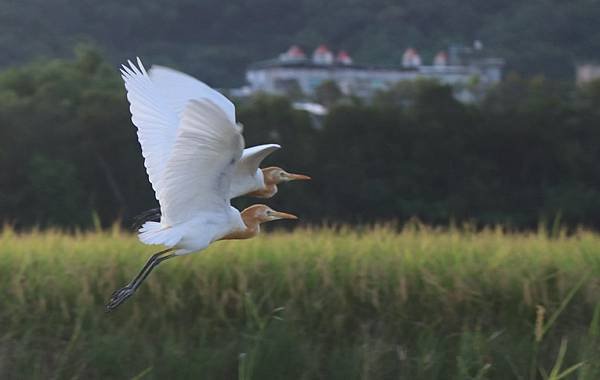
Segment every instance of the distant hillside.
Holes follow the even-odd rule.
[[[252,61],[273,57],[294,42],[310,50],[321,42],[348,50],[357,62],[398,63],[405,48],[409,46],[417,47],[427,62],[435,52],[451,43],[470,43],[476,39],[482,40],[489,54],[506,58],[510,68],[527,74],[542,73],[550,77],[569,78],[573,75],[573,64],[577,61],[600,59],[600,2],[593,0],[564,1],[554,0],[488,0],[484,1],[446,0],[301,0],[233,0],[225,2],[214,0],[129,1],[57,0],[0,0],[0,67],[22,63],[38,56],[64,56],[70,54],[73,45],[82,41],[91,41],[101,47],[115,63],[136,55],[143,56],[148,63],[170,64],[195,74],[217,86],[233,86],[242,84],[245,66]]]

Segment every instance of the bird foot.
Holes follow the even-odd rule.
[[[110,300],[112,300],[117,297],[120,293],[124,293],[126,290],[132,288],[131,284],[128,284],[122,288],[115,290],[111,295]]]
[[[110,312],[118,307],[126,300],[134,294],[135,290],[130,286],[126,286],[113,292],[109,301],[106,305],[106,312]]]

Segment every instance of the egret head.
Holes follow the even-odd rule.
[[[265,184],[268,186],[271,185],[276,185],[282,182],[287,182],[295,180],[310,180],[311,178],[305,175],[289,173],[282,169],[278,167],[269,167],[261,169],[263,174]]]
[[[242,211],[241,215],[244,221],[247,225],[256,223],[259,224],[271,221],[282,219],[299,219],[294,215],[282,212],[278,212],[263,204],[257,204],[249,207]]]

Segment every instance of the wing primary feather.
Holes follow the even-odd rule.
[[[139,57],[137,59],[138,67],[129,59],[126,64],[122,64],[120,69],[127,93],[133,123],[137,128],[138,139],[142,148],[142,154],[149,179],[156,194],[156,198],[160,201],[160,185],[162,174],[174,142],[178,123],[178,117],[166,102],[160,91],[149,78]]]
[[[129,65],[131,69],[131,70],[135,73],[133,74],[142,75],[141,72],[139,72],[137,68],[131,60],[128,60]]]
[[[141,61],[141,60],[138,55],[138,57],[136,57],[138,65],[140,68],[143,74],[143,75],[147,76],[147,72]]]
[[[232,123],[236,123],[235,114],[235,105],[226,97],[206,84],[189,75],[170,68],[155,65],[150,68],[148,74],[151,79],[161,90],[174,110],[175,110],[180,117],[188,103],[191,99],[208,99],[220,108],[227,116]]]
[[[131,76],[135,75],[134,74],[133,72],[127,65],[123,64],[122,65],[123,69]]]

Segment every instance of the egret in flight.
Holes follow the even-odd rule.
[[[138,57],[138,69],[133,63],[129,62],[129,67],[124,67],[123,76],[128,93],[134,125],[142,124],[146,121],[142,113],[146,112],[145,108],[138,105],[141,99],[148,97],[154,98],[153,102],[157,107],[156,111],[168,116],[170,122],[164,123],[163,128],[169,128],[172,134],[178,127],[178,121],[187,103],[193,99],[208,99],[221,108],[231,122],[236,124],[235,108],[234,104],[219,92],[193,77],[179,71],[166,67],[155,65],[146,73],[141,62]],[[279,167],[269,167],[260,169],[259,165],[272,152],[280,148],[279,144],[265,144],[244,149],[242,156],[235,168],[231,184],[231,197],[235,198],[244,195],[248,195],[259,198],[270,198],[278,192],[277,184],[297,180],[310,180],[309,176],[299,174],[289,173]],[[154,208],[146,211],[136,217],[136,227],[147,221],[160,220],[161,212],[160,208]]]
[[[162,112],[167,106],[163,98],[157,94],[150,80],[136,82],[141,88],[127,88],[132,110],[132,119],[137,127],[146,169],[162,211],[160,222],[147,221],[139,231],[139,238],[145,244],[162,244],[168,248],[151,256],[135,278],[126,286],[114,292],[106,306],[108,311],[114,310],[135,292],[154,268],[165,260],[203,250],[213,242],[219,240],[251,238],[259,233],[261,223],[281,219],[298,219],[294,215],[276,211],[264,205],[253,205],[240,212],[231,205],[233,179],[243,155],[244,143],[240,127],[233,122],[218,104],[209,99],[188,100],[178,120],[175,114]],[[139,60],[139,67],[124,68],[124,77],[149,78]],[[171,123],[179,124],[179,128],[164,128]]]

